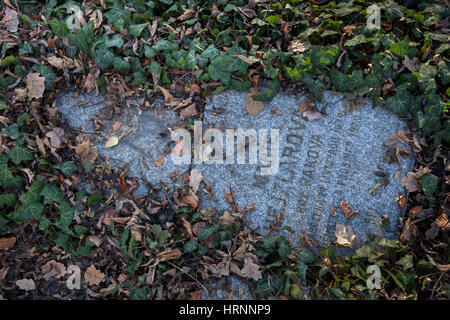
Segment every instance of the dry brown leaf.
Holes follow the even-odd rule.
[[[101,272],[97,269],[95,267],[92,263],[86,270],[84,274],[84,278],[86,282],[88,282],[89,285],[98,285],[102,282],[105,277],[105,274]]]
[[[27,85],[27,93],[29,98],[31,99],[35,98],[38,99],[42,98],[43,94],[45,90],[45,86],[44,84],[45,78],[41,77],[39,73],[30,72],[27,76],[25,80],[25,81]]]
[[[403,186],[410,192],[414,192],[419,190],[419,185],[417,181],[416,175],[412,172],[408,172],[407,175],[402,177],[400,181]]]
[[[56,277],[57,280],[58,279],[64,276],[67,272],[65,265],[54,260],[49,260],[45,265],[41,266],[41,271],[45,274],[44,277],[48,282],[50,278]]]
[[[181,120],[185,120],[186,118],[190,118],[194,117],[198,115],[197,108],[196,110],[195,104],[191,104],[185,108],[181,110],[180,114],[180,118]]]
[[[182,254],[180,250],[177,248],[175,249],[169,249],[162,252],[157,255],[158,260],[161,262],[162,262],[179,258]]]
[[[188,93],[195,91],[200,91],[201,89],[197,84],[193,83],[194,84],[190,84],[190,86],[185,86],[184,89],[185,92]]]
[[[26,291],[30,291],[35,289],[36,287],[34,281],[31,279],[20,279],[22,280],[17,280],[15,283],[19,288]]]
[[[18,14],[17,11],[11,9],[7,6],[6,6],[3,19],[0,21],[0,25],[4,25],[9,32],[13,33],[17,33],[19,24]]]
[[[236,223],[236,218],[231,215],[226,209],[223,214],[219,218],[220,223],[225,226],[228,225]]]
[[[259,89],[257,88],[251,88],[249,93],[246,96],[246,110],[248,114],[253,115],[258,115],[264,108],[264,103],[261,101],[257,101],[253,99],[253,96],[259,94]]]
[[[120,129],[121,125],[121,123],[117,121],[113,124],[112,128],[115,132],[116,131]]]
[[[421,212],[419,211],[421,211],[423,207],[421,206],[416,206],[412,208],[409,212],[410,214],[415,215],[419,213]]]
[[[46,133],[46,135],[50,140],[51,147],[56,148],[60,148],[61,146],[61,138],[64,134],[64,132],[63,130],[59,128],[55,128],[54,130]]]
[[[404,209],[406,204],[406,198],[402,196],[399,200],[398,203],[401,209]]]
[[[155,162],[155,166],[158,167],[162,166],[164,161],[164,156],[160,156],[162,157],[157,158]]]
[[[262,273],[258,264],[256,255],[255,255],[251,253],[247,253],[244,258],[244,266],[241,271],[241,275],[248,278],[252,279],[256,281],[262,278]]]
[[[202,296],[203,290],[201,289],[190,293],[190,300],[202,300]]]
[[[239,261],[243,261],[242,260],[244,256],[247,251],[247,244],[245,240],[240,246],[233,254],[233,258]]]
[[[310,121],[318,120],[322,118],[322,114],[321,113],[317,111],[308,110],[304,112],[303,111],[303,116],[305,117]]]
[[[230,189],[226,189],[224,196],[226,200],[229,204],[233,203],[236,196],[235,192],[233,191],[232,193]]]
[[[197,193],[199,189],[200,182],[202,181],[203,177],[200,170],[197,168],[195,168],[191,170],[189,177],[189,186],[193,189],[194,193]]]
[[[450,223],[448,217],[446,213],[442,213],[439,217],[436,218],[435,223],[437,226],[441,228],[445,231],[449,231],[450,229]]]
[[[103,239],[104,238],[99,238],[101,237],[90,235],[92,236],[88,236],[88,240],[93,243],[94,243],[96,247],[100,247],[101,243],[102,245]]]
[[[160,90],[164,96],[164,102],[166,105],[170,105],[172,104],[174,99],[173,97],[168,90],[164,88],[159,86],[158,88],[159,92]]]
[[[335,234],[337,238],[336,242],[335,240],[336,245],[344,247],[352,247],[356,236],[353,231],[351,226],[346,226],[342,224],[336,224],[336,229]]]
[[[80,158],[83,162],[94,162],[95,160],[98,156],[98,150],[97,146],[94,146],[91,141],[87,139],[81,143],[76,146],[76,153]]]
[[[192,210],[196,209],[198,206],[198,202],[193,196],[189,195],[185,195],[181,200],[181,202],[185,204]]]
[[[176,20],[183,21],[190,19],[195,16],[196,12],[195,10],[191,9],[184,11]]]
[[[111,136],[106,142],[104,146],[104,148],[109,148],[113,147],[117,145],[119,141],[118,137],[114,136]]]
[[[13,247],[14,246],[16,242],[16,238],[14,237],[9,237],[7,238],[0,238],[0,250],[6,250]]]

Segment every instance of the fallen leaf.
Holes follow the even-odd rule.
[[[0,250],[6,250],[13,247],[14,246],[16,242],[16,238],[14,237],[9,237],[7,238],[0,238]]]
[[[7,5],[5,8],[4,17],[0,22],[0,24],[3,24],[9,32],[13,33],[17,33],[19,24],[18,15],[17,11],[10,9]]]
[[[65,265],[54,260],[49,260],[45,265],[41,266],[41,271],[45,274],[44,277],[47,281],[54,277],[58,279],[64,276],[67,272]]]
[[[201,289],[190,293],[190,300],[201,300],[201,298],[203,290]]]
[[[160,156],[162,157],[157,158],[155,162],[155,166],[158,167],[162,166],[164,160],[164,156]]]
[[[244,256],[247,251],[247,244],[245,240],[240,246],[233,254],[233,258],[239,261],[241,261],[244,257]]]
[[[183,21],[190,19],[195,16],[196,12],[195,10],[191,9],[184,11],[176,20]]]
[[[415,215],[419,213],[421,212],[419,211],[421,211],[423,207],[421,206],[416,206],[412,208],[409,212],[410,214]]]
[[[244,266],[241,271],[242,276],[252,279],[256,281],[262,278],[262,272],[260,271],[260,267],[257,262],[257,256],[251,253],[247,253],[244,258]]]
[[[105,274],[101,272],[97,269],[95,267],[92,263],[86,270],[84,274],[84,278],[86,282],[88,282],[89,285],[99,285],[105,277]]]
[[[308,110],[304,112],[303,111],[303,116],[305,117],[310,121],[318,120],[322,118],[322,114],[321,113],[317,111]]]
[[[164,96],[164,103],[167,105],[171,105],[173,102],[173,97],[168,90],[162,87],[158,87],[158,90],[161,91]]]
[[[403,66],[406,67],[409,71],[414,72],[418,71],[419,69],[420,63],[417,57],[415,57],[412,59],[409,58],[408,55],[405,55],[405,57],[403,61],[402,62]]]
[[[346,226],[342,224],[336,224],[336,229],[335,234],[337,238],[336,242],[335,242],[338,246],[347,247],[352,247],[353,243],[354,239],[355,241],[356,236],[353,231],[351,226]]]
[[[192,210],[196,209],[198,206],[198,202],[193,196],[189,195],[186,195],[182,197],[181,202],[185,204]]]
[[[180,118],[181,120],[185,120],[187,118],[191,118],[198,115],[198,113],[196,109],[195,104],[190,104],[190,105],[180,111]]]
[[[292,41],[288,47],[288,51],[291,52],[296,52],[301,53],[308,50],[311,47],[311,43],[309,42],[310,41],[304,42],[298,39],[296,39]]]
[[[230,189],[226,189],[224,196],[226,200],[229,204],[233,203],[236,196],[235,192],[233,191],[232,193]]]
[[[401,209],[405,209],[404,208],[406,204],[406,198],[402,196],[399,200],[398,203]]]
[[[102,245],[103,239],[104,238],[99,238],[101,237],[90,235],[92,236],[88,236],[88,240],[93,243],[94,243],[96,247],[100,247],[101,243]]]
[[[104,148],[110,148],[118,144],[119,140],[116,136],[111,136],[106,142],[104,146]]]
[[[195,84],[190,84],[190,86],[185,86],[184,89],[185,92],[188,93],[195,91],[200,91],[201,89],[198,85],[194,83]]]
[[[98,156],[98,150],[97,146],[94,146],[91,141],[88,139],[77,145],[75,150],[76,154],[80,157],[83,162],[94,162],[95,160]]]
[[[219,218],[220,223],[225,226],[228,225],[236,223],[236,218],[231,215],[226,209],[223,214]]]
[[[251,88],[249,93],[246,96],[246,110],[248,114],[253,115],[258,115],[260,111],[264,110],[264,103],[261,101],[253,100],[253,96],[259,94],[259,89],[257,88]]]
[[[357,210],[352,210],[349,204],[343,201],[341,201],[340,204],[340,206],[342,210],[343,211],[346,218],[351,218],[359,214],[359,211]]]
[[[46,59],[49,64],[56,68],[61,70],[64,69],[65,65],[64,60],[55,56],[51,56]]]
[[[305,100],[299,102],[298,107],[298,111],[303,113],[307,111],[311,103],[309,99],[305,99]]]
[[[203,177],[200,170],[197,168],[195,168],[191,170],[189,177],[189,186],[193,189],[194,193],[197,193],[199,189],[200,182],[202,181]]]
[[[22,280],[17,280],[15,283],[19,288],[26,291],[30,291],[35,289],[36,287],[34,281],[31,279],[20,279]]]
[[[63,130],[58,128],[60,130],[54,130],[46,133],[46,136],[50,139],[50,143],[53,148],[60,148],[61,146],[61,138],[64,134],[64,132]]]
[[[27,93],[29,98],[31,99],[35,98],[38,99],[42,98],[43,94],[45,90],[45,86],[44,84],[45,78],[41,77],[39,73],[35,73],[31,72],[27,75],[25,81],[27,85]]]
[[[434,221],[436,225],[444,230],[445,232],[450,230],[450,223],[448,217],[446,213],[443,213],[438,217]]]
[[[174,249],[169,249],[162,252],[157,255],[158,260],[161,262],[162,262],[179,258],[180,257],[182,253],[181,252],[178,248]]]

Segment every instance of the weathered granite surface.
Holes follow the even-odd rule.
[[[317,104],[319,110],[325,109],[327,116],[311,122],[303,118],[298,111],[298,103],[306,98],[279,94],[256,116],[247,115],[245,106],[246,93],[227,92],[214,97],[206,109],[212,111],[223,107],[227,112],[216,114],[205,112],[203,127],[255,129],[269,129],[278,128],[280,132],[280,166],[277,174],[262,176],[257,165],[243,164],[202,164],[198,166],[203,176],[212,186],[215,196],[202,198],[204,208],[213,207],[226,210],[229,206],[224,196],[227,189],[231,189],[236,193],[235,202],[242,208],[253,202],[255,208],[248,215],[256,230],[264,234],[277,215],[283,213],[281,231],[295,244],[304,231],[314,246],[329,246],[335,239],[336,224],[350,225],[356,235],[355,246],[367,242],[369,234],[392,238],[396,237],[398,221],[401,211],[394,199],[403,189],[399,179],[394,179],[395,172],[401,168],[403,175],[412,170],[414,162],[412,157],[404,159],[401,164],[396,163],[388,164],[382,160],[386,149],[383,143],[405,125],[397,116],[385,110],[372,107],[369,103],[352,112],[345,113],[346,101],[326,91],[323,104]],[[352,209],[358,209],[360,214],[348,220],[339,207],[341,200],[349,203]],[[388,174],[389,184],[380,187],[370,194],[370,190],[382,179],[375,172]],[[380,221],[383,214],[389,217],[388,226],[381,228]],[[280,115],[271,113],[272,107],[284,113]],[[335,208],[334,215],[330,211],[330,205]]]
[[[58,95],[57,106],[59,110],[73,128],[85,128],[83,132],[93,133],[98,150],[100,155],[108,157],[112,165],[120,165],[126,162],[130,167],[130,175],[139,179],[140,185],[137,191],[138,194],[145,194],[144,182],[149,182],[156,187],[160,182],[171,183],[170,176],[177,168],[180,174],[188,169],[189,165],[177,165],[173,163],[167,153],[171,151],[170,133],[169,129],[180,123],[179,117],[172,111],[159,105],[154,111],[145,111],[140,114],[136,107],[124,107],[121,115],[114,115],[112,119],[105,121],[105,128],[100,134],[96,134],[91,117],[96,115],[98,111],[105,107],[105,97],[88,94],[80,94],[76,96],[71,92]],[[104,148],[105,142],[112,135],[117,135],[120,140],[118,144],[111,148]],[[116,120],[121,123],[121,129],[116,131],[111,129]],[[163,162],[161,166],[156,165],[156,160],[163,156]],[[89,103],[81,106],[76,105],[86,100],[91,99]]]

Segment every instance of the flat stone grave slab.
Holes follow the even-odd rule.
[[[327,116],[309,122],[299,110],[299,102],[304,101],[306,97],[297,98],[291,95],[279,94],[256,115],[249,115],[246,111],[246,93],[228,92],[214,97],[206,108],[203,121],[203,129],[211,127],[223,130],[240,128],[244,130],[253,129],[258,133],[263,129],[271,130],[279,128],[279,168],[277,174],[267,175],[262,174],[260,158],[257,165],[248,164],[250,159],[241,164],[210,164],[201,164],[197,166],[206,180],[211,184],[214,196],[201,198],[203,208],[227,209],[230,205],[225,196],[228,189],[235,192],[234,203],[243,208],[252,203],[254,210],[247,213],[256,230],[263,234],[277,218],[281,218],[279,232],[287,237],[294,246],[305,233],[313,246],[326,247],[336,241],[336,225],[350,226],[355,235],[353,247],[358,246],[368,241],[370,233],[379,237],[396,238],[401,210],[395,199],[403,189],[399,179],[413,169],[414,157],[403,158],[400,164],[396,162],[389,164],[384,157],[387,148],[384,143],[406,125],[397,116],[384,109],[372,107],[370,103],[356,106],[330,92],[325,92],[323,103],[317,104],[317,109],[325,111]],[[358,210],[359,214],[351,218],[346,217],[340,207],[341,202],[349,203],[351,210]],[[389,218],[382,225],[383,214]],[[259,152],[264,143],[258,141]],[[410,148],[402,144],[405,151]]]
[[[225,211],[230,205],[224,194],[232,190],[234,203],[242,209],[251,204],[254,209],[246,213],[256,231],[264,234],[278,217],[280,224],[277,232],[286,236],[294,246],[305,233],[313,246],[324,247],[334,243],[337,225],[350,226],[355,235],[353,247],[367,242],[371,233],[379,237],[396,238],[401,209],[394,200],[403,189],[399,179],[413,169],[414,157],[403,158],[400,164],[396,162],[388,163],[384,157],[387,148],[384,143],[406,125],[397,116],[382,108],[373,108],[370,103],[357,106],[330,92],[324,92],[324,103],[318,103],[316,107],[327,115],[310,122],[299,109],[299,103],[307,98],[283,94],[279,94],[256,115],[249,115],[246,110],[246,93],[229,91],[214,97],[206,107],[203,120],[203,134],[209,128],[219,129],[223,134],[223,158],[230,151],[226,143],[226,129],[254,130],[258,139],[254,140],[259,149],[256,164],[249,164],[248,153],[243,164],[238,164],[235,151],[231,163],[213,164],[200,163],[193,157],[190,163],[180,164],[173,161],[168,153],[171,143],[169,128],[173,129],[182,122],[175,113],[161,106],[152,111],[140,112],[136,107],[124,108],[119,119],[113,118],[107,121],[103,133],[95,136],[104,140],[96,143],[100,155],[109,157],[113,165],[127,163],[130,167],[130,175],[136,177],[141,183],[138,193],[145,194],[144,180],[156,186],[161,182],[171,183],[170,176],[176,170],[181,174],[195,167],[199,168],[203,177],[212,187],[212,194],[201,191],[202,209],[214,208]],[[65,93],[58,96],[57,107],[72,127],[84,128],[85,132],[95,133],[91,118],[104,107],[105,98],[100,96]],[[269,138],[274,129],[279,129],[279,161],[276,171],[263,173],[268,164],[261,163],[261,132],[266,131]],[[111,148],[104,148],[105,141],[111,133],[111,128],[117,119],[125,127],[115,134],[122,135],[119,143]],[[339,206],[342,201],[348,203],[352,210],[358,210],[358,214],[351,218],[346,217]],[[251,141],[247,140],[245,148],[247,154]],[[270,142],[267,146],[268,154],[272,155]],[[196,155],[193,135],[193,149],[192,156]],[[163,162],[156,166],[157,160],[162,157]],[[77,106],[88,99],[89,103]],[[383,216],[388,218],[382,225]]]

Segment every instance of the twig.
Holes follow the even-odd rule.
[[[207,295],[209,296],[209,293],[206,287],[200,282],[188,273],[182,269],[168,261],[165,262],[171,265],[179,270],[188,276],[196,282],[205,290]]]

